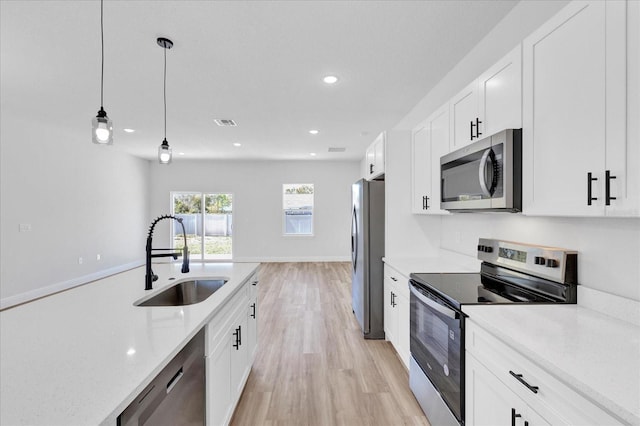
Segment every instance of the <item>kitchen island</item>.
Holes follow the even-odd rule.
[[[0,312],[0,425],[116,425],[116,418],[168,363],[225,305],[259,268],[259,263],[192,263],[190,272],[182,275],[179,263],[154,264],[154,271],[159,277],[151,291],[144,291],[145,267],[140,267],[79,287]],[[225,277],[229,282],[200,304],[174,307],[137,307],[134,303],[182,279]]]

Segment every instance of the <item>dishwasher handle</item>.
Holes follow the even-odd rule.
[[[168,395],[171,391],[184,375],[183,371],[183,367],[181,366],[177,373],[174,375],[168,383],[166,387],[166,392]]]

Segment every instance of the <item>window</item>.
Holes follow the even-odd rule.
[[[173,215],[183,220],[187,237],[187,244],[191,259],[212,260],[232,260],[232,194],[208,194],[192,192],[172,193],[172,201]],[[172,229],[172,248],[180,249],[184,245],[183,241],[182,228],[178,223],[174,222]]]
[[[283,205],[284,235],[313,235],[313,218],[314,196],[314,184],[283,184]]]

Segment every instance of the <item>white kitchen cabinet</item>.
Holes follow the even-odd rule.
[[[368,180],[373,180],[385,174],[385,155],[386,133],[382,132],[366,150],[366,163],[365,178]]]
[[[258,282],[255,273],[236,293],[221,311],[217,313],[207,326],[206,369],[206,377],[207,425],[212,426],[225,425],[229,423],[250,373],[257,345],[257,287],[252,284]],[[251,306],[255,303],[255,311]]]
[[[627,138],[627,128],[633,133],[633,125],[626,120],[638,122],[638,117],[627,116],[627,76],[630,84],[637,86],[637,16],[634,24],[632,15],[638,4],[629,1],[629,28],[627,28],[627,3],[623,1],[575,1],[568,5],[523,41],[523,213],[533,215],[586,216],[623,215],[638,216],[638,180],[637,175],[638,149],[637,131],[633,140]],[[629,107],[637,109],[637,93],[629,93]],[[627,50],[633,63],[627,68]],[[635,67],[636,75],[627,74]],[[627,44],[627,30],[631,36]]]
[[[505,129],[522,127],[522,49],[519,45],[451,99],[450,104],[451,119],[450,124],[450,151],[454,151],[463,147],[470,143],[491,135]]]
[[[472,317],[465,320],[465,424],[470,426],[479,425],[514,424],[521,425],[612,425],[621,424],[612,413],[604,411],[595,402],[588,399],[529,359],[526,355],[517,351],[474,322]]]
[[[446,210],[440,209],[440,157],[448,153],[450,128],[449,119],[449,104],[446,104],[437,110],[424,122],[414,129],[412,136],[412,213],[417,214],[449,214]]]
[[[384,314],[385,334],[386,340],[390,341],[407,369],[409,368],[410,347],[409,336],[410,334],[408,278],[387,265],[384,265],[384,288],[385,294],[384,301],[385,305]]]

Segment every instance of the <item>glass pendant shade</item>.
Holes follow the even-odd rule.
[[[172,151],[166,139],[164,139],[158,150],[158,159],[160,164],[170,164],[172,160]]]
[[[94,116],[92,123],[92,137],[93,143],[97,144],[106,145],[113,145],[113,125],[112,121],[106,114],[106,113],[102,107],[95,118]]]

